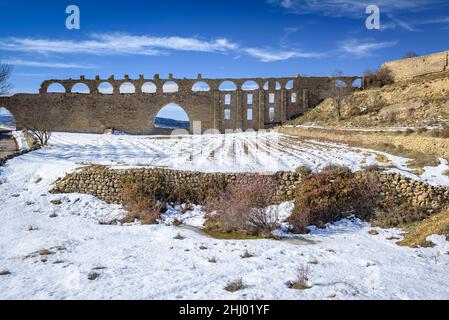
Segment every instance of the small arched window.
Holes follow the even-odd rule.
[[[237,90],[237,87],[235,83],[231,81],[225,81],[220,84],[219,89],[221,91],[233,91]]]
[[[53,83],[49,85],[47,89],[47,93],[65,93],[66,91],[63,85],[59,83]]]
[[[98,89],[99,93],[104,94],[113,94],[113,87],[111,83],[107,82],[102,82],[98,87]]]
[[[203,92],[210,91],[210,87],[209,86],[206,82],[200,81],[195,83],[192,88],[192,91],[197,92]]]
[[[157,88],[155,84],[152,82],[147,82],[142,85],[142,92],[145,93],[152,94],[150,93],[155,93],[157,92]]]
[[[259,89],[259,85],[254,81],[251,80],[244,82],[242,86],[242,90],[247,91],[252,91],[257,90]]]
[[[176,82],[170,81],[168,81],[164,83],[163,88],[163,92],[166,93],[171,93],[178,92],[179,88]]]
[[[89,88],[86,84],[82,83],[78,83],[74,85],[71,90],[72,93],[87,94],[91,93],[90,92]]]
[[[131,94],[135,93],[135,86],[130,82],[124,82],[120,87],[119,92],[120,90],[120,94]]]

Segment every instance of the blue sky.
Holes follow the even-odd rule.
[[[408,1],[404,0],[359,1],[349,0],[296,0],[154,1],[102,1],[44,1],[0,0],[0,10],[3,14],[0,23],[0,59],[15,65],[12,80],[13,92],[37,92],[41,81],[50,78],[75,78],[82,74],[88,77],[114,75],[119,79],[125,74],[135,77],[142,73],[151,78],[155,72],[166,78],[170,72],[177,77],[193,77],[200,72],[205,77],[261,77],[306,75],[329,75],[340,69],[346,74],[361,75],[366,68],[377,68],[383,61],[401,58],[407,51],[414,50],[421,55],[449,49],[447,43],[449,28],[449,5],[447,1],[435,0]],[[367,4],[378,4],[381,11],[381,30],[367,30],[365,26]],[[67,30],[65,26],[66,15],[65,10],[68,4],[77,4],[81,12],[81,30]]]

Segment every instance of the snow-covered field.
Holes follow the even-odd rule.
[[[132,225],[124,226],[102,224],[125,214],[119,206],[106,204],[91,196],[75,194],[51,196],[48,192],[55,180],[84,163],[101,163],[116,166],[161,166],[180,169],[211,171],[269,171],[275,169],[292,169],[303,164],[316,168],[329,163],[346,164],[355,169],[378,162],[375,157],[381,153],[314,141],[299,141],[273,133],[182,138],[173,140],[145,137],[87,135],[58,133],[53,136],[49,147],[13,159],[0,169],[0,298],[7,299],[202,299],[400,299],[449,298],[449,243],[440,237],[432,236],[438,246],[427,249],[413,249],[400,247],[395,243],[400,236],[400,230],[380,230],[377,236],[367,234],[371,227],[359,221],[344,220],[323,230],[316,230],[301,239],[269,240],[217,240],[204,235],[199,228],[203,222],[200,207],[182,217],[190,227],[176,227],[163,224],[151,226]],[[289,289],[286,283],[295,279],[297,267],[307,264],[311,267],[310,289],[301,291]],[[248,286],[234,294],[223,290],[226,283],[241,277]],[[410,171],[404,159],[383,154],[402,172]],[[426,170],[428,176],[415,178],[431,178],[448,165],[442,163],[439,168]],[[288,215],[291,205],[286,204],[280,208],[282,215]],[[92,271],[100,275],[95,281],[87,279]],[[250,258],[241,258],[246,250],[255,255]],[[52,205],[50,200],[62,200],[62,205]],[[179,232],[184,240],[174,239]]]
[[[347,166],[356,171],[373,164],[387,167],[396,172],[434,184],[449,184],[449,177],[442,174],[449,168],[447,161],[441,159],[441,164],[433,168],[426,168],[423,176],[417,177],[408,165],[408,159],[373,150],[351,147],[346,145],[309,140],[302,140],[276,133],[244,133],[221,135],[205,135],[174,137],[78,134],[66,133],[55,133],[50,141],[50,147],[32,153],[24,157],[22,161],[33,162],[47,161],[59,164],[65,162],[78,166],[85,164],[103,164],[118,168],[129,167],[157,167],[208,172],[270,172],[282,170],[289,171],[304,165],[314,170],[318,170],[330,164]]]

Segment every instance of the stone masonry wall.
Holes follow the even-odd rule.
[[[150,179],[153,175],[163,173],[172,184],[188,181],[192,188],[198,188],[202,181],[215,177],[223,177],[227,182],[231,181],[244,184],[251,183],[257,183],[262,180],[275,180],[278,186],[273,201],[277,203],[293,200],[297,186],[301,183],[302,177],[299,172],[280,172],[272,174],[242,173],[207,173],[180,171],[163,169],[131,169],[115,170],[104,167],[89,167],[74,172],[57,181],[51,193],[80,193],[93,195],[108,203],[121,203],[121,189],[123,179],[131,179],[137,176]],[[449,203],[449,187],[439,186],[434,186],[418,181],[408,179],[398,174],[391,174],[379,173],[383,195],[387,198],[399,198],[411,204],[423,206],[433,212],[437,212],[445,208]]]
[[[187,114],[190,124],[190,133],[199,133],[207,130],[224,133],[228,130],[258,130],[265,129],[302,114],[319,104],[322,100],[333,95],[336,81],[343,81],[347,86],[348,90],[352,90],[352,83],[361,77],[305,77],[216,79],[205,79],[200,75],[195,79],[178,79],[170,75],[168,79],[160,79],[158,74],[151,79],[146,79],[143,75],[136,79],[131,79],[127,76],[122,79],[111,78],[107,79],[86,79],[83,75],[79,79],[49,80],[42,82],[39,94],[16,94],[10,97],[0,97],[0,107],[4,107],[14,115],[17,129],[34,127],[37,116],[46,122],[46,126],[52,131],[102,133],[107,129],[113,129],[131,134],[156,134],[161,132],[155,126],[155,119],[160,110],[171,103],[178,104]],[[99,86],[108,84],[111,88],[111,93],[100,93]],[[126,84],[134,88],[134,93],[125,93],[121,87]],[[177,86],[177,92],[163,91],[166,85]],[[55,93],[48,89],[55,85],[59,85],[63,92]],[[226,83],[234,84],[234,90],[228,91],[221,86]],[[198,83],[208,87],[206,91],[193,90]],[[154,85],[154,92],[144,92],[144,87],[150,84]],[[77,92],[76,86],[85,86],[85,92]]]
[[[291,172],[282,172],[271,174],[245,173],[208,173],[181,171],[155,168],[141,169],[127,169],[115,170],[97,166],[79,170],[56,181],[55,186],[51,192],[54,193],[77,193],[93,195],[108,203],[121,203],[122,182],[126,180],[134,180],[137,176],[145,181],[149,181],[158,174],[163,174],[171,186],[181,183],[186,183],[192,188],[198,190],[202,184],[213,179],[219,180],[222,179],[227,183],[251,184],[261,182],[272,182],[280,187],[274,191],[274,202],[278,203],[292,199],[297,185],[302,181],[299,173]]]

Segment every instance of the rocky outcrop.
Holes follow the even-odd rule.
[[[449,119],[449,77],[441,79],[426,79],[403,82],[380,88],[365,90],[343,97],[339,109],[333,99],[326,99],[312,111],[301,117],[290,122],[290,124],[330,126],[351,127],[371,127],[375,128],[381,126],[385,127],[398,126],[424,126],[441,122]]]

